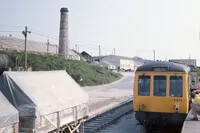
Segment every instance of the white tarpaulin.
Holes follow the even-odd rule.
[[[76,107],[78,114],[79,112],[78,118],[85,117],[87,114],[86,110],[89,97],[79,85],[63,70],[59,71],[41,71],[31,72],[4,72],[3,76],[1,76],[0,81],[0,89],[13,105],[18,109],[20,116],[20,120],[23,119],[24,123],[26,119],[26,123],[20,125],[25,129],[34,127],[36,130],[39,126],[40,128],[42,123],[43,126],[49,122],[55,126],[57,118],[53,118],[56,116],[55,112],[60,112],[61,117],[63,117],[60,122],[62,124],[67,124],[74,121],[74,115],[73,117],[74,112],[73,108]]]
[[[11,105],[4,95],[0,92],[0,128],[1,128],[11,125],[15,125],[13,124],[18,123],[19,119],[18,111]]]

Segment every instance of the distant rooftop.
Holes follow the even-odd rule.
[[[100,56],[100,58],[105,58],[106,57],[113,56],[123,59],[130,59],[128,60],[132,59],[131,60],[133,59],[130,57],[121,56],[117,55],[103,55],[105,56]],[[99,56],[94,56],[94,58],[99,58]]]
[[[196,66],[197,64],[197,63],[196,59],[172,59],[168,60],[171,62],[180,63],[182,64]]]

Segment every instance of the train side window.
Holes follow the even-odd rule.
[[[170,76],[170,96],[173,97],[182,97],[183,93],[182,95],[183,91],[182,89],[183,83],[182,76]]]
[[[145,76],[141,75],[143,76],[139,76],[138,81],[138,95],[141,96],[150,96],[150,76],[144,75]]]
[[[166,76],[154,76],[154,96],[166,96]]]

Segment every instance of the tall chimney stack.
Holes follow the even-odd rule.
[[[60,26],[59,41],[59,56],[61,56],[65,58],[68,58],[68,52],[69,54],[68,49],[69,48],[68,45],[69,42],[68,37],[68,8],[61,8],[60,13],[61,13],[60,20]]]

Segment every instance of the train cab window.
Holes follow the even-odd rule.
[[[182,97],[182,87],[183,81],[182,80],[182,76],[170,76],[170,96],[175,97]]]
[[[141,75],[140,77],[139,75],[138,82],[138,95],[141,96],[150,96],[150,76],[145,75]]]
[[[154,96],[166,96],[166,76],[154,76]]]

